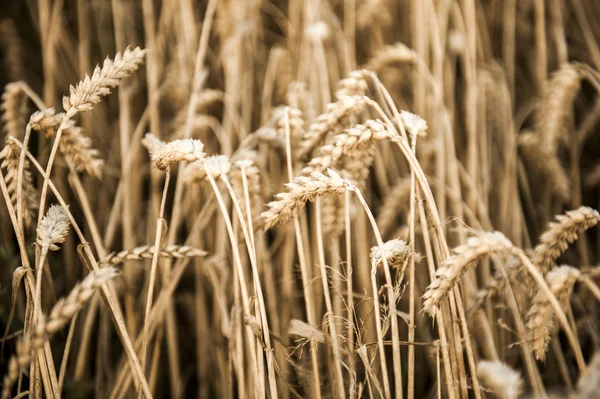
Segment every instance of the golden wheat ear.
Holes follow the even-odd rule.
[[[313,201],[318,197],[330,194],[342,194],[349,189],[350,184],[338,174],[332,170],[328,170],[328,176],[318,172],[313,172],[310,177],[299,176],[293,179],[292,182],[286,184],[289,190],[288,192],[283,192],[276,195],[277,200],[269,203],[269,209],[261,214],[265,223],[265,229],[268,229],[279,223],[284,223],[290,219],[298,209],[302,207],[309,201]]]
[[[531,259],[534,264],[543,272],[547,271],[562,254],[567,249],[568,245],[572,243],[577,239],[579,234],[597,225],[600,220],[600,213],[589,207],[583,206],[577,209],[569,211],[565,214],[556,216],[556,222],[550,222],[548,229],[540,236],[540,242],[534,249],[534,253]]]
[[[9,136],[3,149],[0,153],[0,158],[1,162],[0,166],[6,170],[5,180],[13,207],[17,206],[18,169],[21,152],[21,148],[15,140],[13,136]],[[29,226],[32,220],[34,213],[37,208],[37,193],[33,183],[33,178],[29,169],[30,163],[26,158],[23,164],[23,172],[21,181],[23,194],[22,201],[22,213],[25,226]]]
[[[87,76],[75,86],[71,86],[69,96],[63,97],[63,107],[65,111],[73,113],[87,111],[91,109],[107,95],[110,94],[111,89],[119,85],[122,80],[138,69],[143,60],[144,56],[147,51],[137,47],[132,50],[128,48],[122,53],[117,53],[113,60],[106,58],[102,67],[98,66],[95,69],[91,78]]]
[[[64,242],[68,233],[70,224],[68,216],[62,206],[54,204],[50,206],[46,214],[37,227],[37,234],[36,243],[40,246],[42,254],[46,254],[48,250],[55,251],[60,250],[58,245]]]
[[[556,328],[554,310],[547,297],[543,292],[538,291],[534,297],[529,311],[527,315],[527,326],[531,347],[537,359],[541,361],[545,360],[549,343]],[[579,270],[569,266],[561,266],[554,269],[547,274],[545,278],[552,293],[559,300],[564,310],[570,300],[574,285],[577,281],[581,274]]]
[[[30,364],[36,351],[42,348],[49,339],[53,335],[66,326],[69,321],[77,314],[97,290],[108,281],[118,275],[117,270],[111,267],[106,267],[90,273],[83,281],[74,288],[66,298],[59,300],[50,312],[48,317],[37,322],[27,334],[20,339],[17,345],[17,354],[10,359],[7,374],[4,379],[3,384],[2,399],[7,399],[11,397],[11,393],[12,387],[18,378],[19,370]],[[59,237],[52,233],[52,237]]]
[[[513,246],[505,236],[498,232],[493,233],[482,233],[477,236],[470,237],[465,244],[454,248],[454,255],[446,259],[441,267],[435,273],[436,278],[431,283],[423,296],[423,301],[424,310],[433,315],[437,309],[439,304],[446,294],[455,287],[461,277],[468,269],[476,266],[479,260],[486,256],[502,251],[510,250]]]

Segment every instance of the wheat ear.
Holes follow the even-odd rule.
[[[538,291],[534,297],[529,311],[527,317],[527,326],[531,347],[537,359],[543,361],[545,357],[551,337],[556,327],[554,319],[554,310],[545,293]],[[569,266],[561,266],[554,269],[547,274],[545,278],[550,289],[553,294],[559,301],[563,309],[567,308],[573,288],[573,287],[580,275],[579,270]]]
[[[109,94],[112,88],[116,87],[125,78],[137,69],[142,62],[146,51],[137,47],[132,50],[128,48],[122,53],[117,53],[113,60],[106,58],[102,67],[96,66],[91,78],[87,76],[75,86],[70,86],[70,95],[63,97],[63,107],[66,112],[82,112],[90,110],[95,105],[101,101],[103,97]]]
[[[18,378],[20,369],[30,364],[36,351],[42,348],[43,346],[50,338],[54,334],[64,327],[85,304],[89,300],[96,290],[118,274],[114,268],[109,267],[100,269],[89,274],[81,283],[76,286],[66,298],[60,300],[52,309],[47,319],[42,319],[35,324],[30,331],[18,342],[16,355],[11,358],[9,362],[7,375],[5,376],[3,384],[2,399],[7,399],[11,397],[11,391],[14,383]]]
[[[151,153],[151,159],[156,167],[161,170],[165,170],[174,164],[183,161],[192,162],[203,158],[204,156],[203,150],[204,146],[200,140],[186,139],[178,139],[170,142],[160,147],[156,148],[155,152]]]
[[[46,254],[48,250],[55,251],[59,250],[58,244],[63,243],[65,240],[68,233],[70,222],[65,210],[59,205],[54,204],[50,206],[41,222],[37,227],[37,236],[36,243],[40,246],[42,255]]]
[[[343,194],[350,186],[349,182],[344,179],[332,170],[328,170],[328,176],[322,174],[317,172],[313,172],[310,178],[302,176],[296,177],[291,182],[286,184],[290,191],[281,193],[276,195],[277,200],[269,203],[269,209],[261,214],[265,224],[265,229],[269,229],[278,223],[284,223],[290,219],[298,209],[304,206],[307,201],[313,201],[319,196],[323,196],[329,194]]]
[[[565,214],[556,216],[556,222],[551,222],[547,230],[541,235],[539,244],[534,248],[534,252],[532,258],[532,262],[543,272],[547,271],[555,261],[567,248],[569,244],[574,242],[578,238],[578,234],[596,225],[600,220],[600,214],[595,210],[589,207],[583,206],[577,209],[569,211]]]
[[[72,120],[67,120],[64,125],[62,132],[62,138],[59,143],[59,149],[67,162],[71,166],[77,171],[84,171],[94,177],[101,178],[104,162],[100,157],[99,151],[93,148],[91,139],[83,134],[81,127],[77,126]],[[30,126],[35,130],[39,130],[49,137],[53,137],[58,130],[61,123],[65,117],[65,113],[55,113],[54,109],[51,108],[44,111],[40,111],[34,112],[30,118]]]
[[[26,121],[27,107],[27,96],[22,89],[22,82],[13,82],[7,84],[1,97],[0,110],[3,113],[1,119],[4,126],[4,131],[6,135],[12,135],[16,137],[20,137],[24,134]]]
[[[105,266],[110,265],[115,266],[126,261],[135,260],[147,260],[151,259],[155,251],[155,247],[146,245],[127,250],[124,250],[117,253],[112,253],[105,257],[100,263],[100,265]],[[170,258],[177,259],[193,257],[206,256],[206,251],[196,248],[188,246],[171,245],[164,247],[161,251],[160,256],[164,258]]]
[[[0,153],[0,159],[2,160],[1,167],[6,169],[5,181],[7,185],[7,189],[14,207],[17,207],[17,184],[18,168],[21,150],[17,143],[13,140],[13,136],[9,136],[6,141],[6,145]],[[26,159],[23,165],[22,184],[22,190],[23,194],[22,203],[22,210],[23,220],[26,226],[30,225],[35,209],[37,208],[36,199],[36,191],[33,182],[33,178],[29,168],[30,162]]]
[[[424,304],[424,310],[433,315],[436,311],[441,300],[450,290],[454,288],[461,276],[471,267],[475,267],[480,259],[485,256],[512,248],[510,241],[500,233],[496,232],[490,233],[486,232],[476,236],[470,237],[465,244],[454,248],[454,255],[446,259],[443,264],[435,273],[436,279],[432,281],[423,296]]]
[[[299,153],[300,158],[311,152],[328,133],[332,131],[351,115],[355,115],[361,112],[367,104],[363,96],[340,96],[336,102],[327,104],[325,112],[317,117],[317,121],[312,123],[308,131],[302,141]]]

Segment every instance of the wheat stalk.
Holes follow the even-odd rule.
[[[538,291],[534,297],[529,311],[527,315],[527,326],[531,347],[537,359],[543,361],[545,357],[551,337],[556,327],[554,319],[554,311],[546,295],[542,292]],[[568,305],[573,287],[580,275],[580,271],[569,266],[561,266],[549,271],[545,278],[551,291],[557,297],[564,310]]]
[[[118,274],[114,268],[107,267],[90,273],[80,284],[76,285],[67,297],[59,301],[52,309],[48,317],[35,323],[30,332],[20,339],[17,345],[17,354],[10,359],[7,374],[4,379],[3,385],[2,398],[7,399],[11,397],[12,386],[17,379],[19,374],[19,370],[30,364],[35,353],[42,348],[49,338],[63,328],[85,304],[96,291],[96,290]]]
[[[578,237],[578,235],[596,225],[600,220],[600,214],[595,210],[589,207],[583,206],[577,209],[569,211],[565,214],[556,216],[556,222],[551,222],[547,230],[541,235],[539,244],[534,248],[534,252],[531,258],[533,263],[543,272],[548,270],[567,248],[569,244],[574,242]]]

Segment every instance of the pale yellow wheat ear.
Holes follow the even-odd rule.
[[[541,361],[545,360],[548,345],[556,328],[555,321],[554,310],[545,293],[539,290],[534,297],[529,311],[527,315],[527,326],[531,347],[537,359]],[[563,309],[566,309],[570,300],[574,285],[581,274],[579,270],[569,266],[561,266],[549,271],[545,278],[549,288],[553,294],[559,301]]]
[[[227,156],[223,155],[212,155],[204,158],[203,163],[195,162],[186,166],[183,175],[183,182],[187,184],[194,183],[201,183],[207,178],[207,169],[213,178],[217,179],[222,176],[225,176],[230,172],[231,164]]]
[[[315,152],[316,156],[300,171],[301,175],[307,176],[314,171],[322,172],[328,168],[336,167],[345,160],[351,163],[353,159],[360,158],[362,154],[369,153],[374,142],[384,140],[392,137],[392,134],[386,125],[379,120],[367,120],[365,123],[356,125],[334,136],[331,144],[326,144],[318,148]]]
[[[36,111],[32,113],[29,120],[29,124],[32,129],[42,132],[48,136],[53,136],[61,122],[64,118],[65,114],[63,113],[56,113],[55,108],[49,108],[42,111]]]
[[[141,142],[147,149],[149,153],[150,157],[151,157],[166,145],[166,143],[159,139],[154,135],[151,133],[147,133],[144,137]]]
[[[41,247],[42,254],[46,254],[48,250],[55,251],[60,249],[58,245],[64,242],[68,233],[70,222],[65,210],[59,205],[53,204],[48,209],[37,228],[37,234],[36,243]]]
[[[115,266],[123,262],[133,260],[152,260],[155,250],[154,246],[145,245],[128,250],[124,250],[117,253],[111,253],[99,262],[102,266],[109,265]],[[206,256],[206,251],[196,248],[188,246],[170,245],[162,249],[159,255],[164,258],[170,258],[177,259],[202,256]]]
[[[2,399],[7,399],[11,397],[11,392],[14,382],[18,379],[19,371],[23,368],[30,364],[36,351],[42,348],[49,339],[53,335],[66,326],[73,317],[77,314],[96,291],[96,290],[118,274],[115,268],[110,267],[106,267],[90,273],[83,281],[74,288],[66,298],[59,300],[50,312],[49,317],[40,319],[32,328],[17,344],[17,353],[9,360],[8,371],[3,382]]]
[[[552,76],[545,88],[542,94],[542,98],[537,108],[535,120],[537,133],[547,147],[554,152],[559,141],[569,138],[568,129],[568,120],[572,113],[574,101],[581,87],[581,80],[583,75],[581,70],[577,63],[564,63]]]
[[[383,248],[383,253],[379,246],[372,246],[370,256],[372,261],[376,267],[383,265],[384,256],[389,266],[392,267],[403,264],[409,254],[409,248],[405,241],[400,239],[393,239],[384,243]]]
[[[372,57],[365,66],[366,69],[376,72],[391,64],[398,63],[413,63],[417,58],[417,54],[409,47],[402,43],[391,44],[386,46]]]
[[[122,53],[117,53],[113,60],[106,58],[102,67],[97,66],[94,71],[92,77],[87,76],[75,86],[70,86],[70,95],[63,97],[63,106],[64,110],[71,113],[88,111],[101,101],[103,97],[109,94],[112,88],[116,87],[120,82],[138,68],[142,62],[146,51],[137,47],[132,50],[128,48]]]
[[[311,124],[300,145],[298,158],[302,158],[313,150],[327,134],[335,129],[348,118],[353,115],[357,115],[365,108],[366,104],[364,96],[339,96],[336,102],[327,104],[325,112],[318,116],[317,121]]]
[[[356,71],[351,71],[347,77],[341,80],[338,84],[339,88],[336,92],[336,96],[341,96],[364,95],[369,87],[367,82],[368,72],[364,70],[354,70]]]
[[[0,153],[0,158],[1,162],[0,166],[6,170],[5,180],[13,207],[17,207],[17,184],[18,168],[21,151],[19,146],[14,140],[12,136],[8,136],[4,149]],[[35,209],[37,209],[36,191],[33,184],[33,178],[29,169],[30,163],[26,158],[23,165],[22,186],[23,197],[22,200],[22,210],[23,220],[26,226],[30,225]]]
[[[190,139],[181,139],[172,141],[159,148],[153,153],[151,155],[152,162],[159,170],[165,170],[175,164],[183,161],[192,162],[197,160],[201,160],[204,156],[203,150],[204,146],[200,140]]]
[[[98,178],[102,177],[102,172],[104,165],[104,160],[100,158],[100,154],[98,150],[94,149],[90,138],[84,135],[82,129],[71,120],[67,120],[64,124],[61,141],[59,143],[59,149],[68,164],[72,166],[76,171],[80,172],[84,171],[91,176]],[[37,111],[32,114],[30,118],[29,123],[32,129],[42,132],[48,137],[53,137],[56,133],[65,117],[65,113],[56,113],[53,107],[43,111]]]
[[[411,134],[411,137],[421,136],[425,135],[428,128],[428,124],[424,119],[419,116],[408,111],[402,110],[400,113],[400,119],[404,126],[405,130]]]
[[[439,303],[450,290],[454,288],[463,274],[471,267],[475,267],[480,259],[491,254],[507,250],[511,250],[512,244],[505,236],[498,232],[485,232],[475,236],[469,237],[465,244],[457,247],[453,250],[454,254],[445,260],[440,268],[436,270],[435,279],[431,283],[423,296],[423,305],[426,312],[433,315],[438,308]]]
[[[1,119],[3,123],[3,129],[5,134],[17,137],[22,137],[25,132],[25,126],[27,118],[27,103],[28,99],[24,91],[23,91],[21,82],[13,82],[7,84],[2,95],[0,105],[0,111],[2,115]]]
[[[59,144],[59,148],[65,159],[79,172],[83,171],[96,178],[101,178],[104,165],[104,160],[100,158],[100,154],[98,150],[94,149],[90,138],[84,135],[81,128],[75,125],[73,121],[69,120],[63,132],[62,139]]]
[[[543,182],[549,191],[565,202],[571,197],[571,186],[569,178],[563,167],[559,158],[555,150],[546,145],[538,134],[528,131],[523,131],[518,137],[518,144],[519,152],[523,154],[523,157],[530,169],[534,171],[536,175],[541,175]]]
[[[479,361],[477,368],[477,375],[479,378],[482,385],[494,394],[496,398],[503,399],[517,399],[523,388],[523,383],[521,379],[521,374],[502,362],[498,361]]]
[[[562,254],[567,249],[568,245],[572,243],[577,239],[579,234],[589,229],[597,224],[600,220],[600,214],[595,210],[589,207],[583,206],[577,209],[569,211],[565,214],[556,216],[556,222],[551,222],[547,230],[541,235],[539,244],[534,248],[534,252],[531,259],[533,264],[543,272],[547,271]]]
[[[592,358],[587,367],[584,373],[580,378],[577,384],[577,391],[573,398],[574,399],[586,399],[597,398],[600,394],[600,353],[596,353]]]
[[[304,206],[307,201],[314,201],[317,197],[332,194],[342,194],[348,190],[352,190],[353,186],[348,181],[344,179],[335,171],[328,169],[328,176],[317,172],[313,172],[310,177],[299,176],[293,179],[292,182],[286,184],[289,190],[288,192],[279,193],[275,196],[277,200],[273,201],[268,204],[269,209],[261,214],[265,224],[264,228],[269,229],[278,223],[284,223],[290,219],[298,209]]]

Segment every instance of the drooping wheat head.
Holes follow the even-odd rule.
[[[545,359],[548,346],[556,327],[555,323],[554,310],[545,293],[540,290],[536,294],[533,299],[530,309],[527,315],[527,327],[532,350],[538,360],[544,361]],[[569,266],[561,266],[549,271],[545,278],[549,287],[553,294],[559,301],[564,310],[566,308],[570,300],[574,285],[580,275],[579,270]]]

